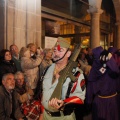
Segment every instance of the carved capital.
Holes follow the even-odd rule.
[[[92,7],[88,9],[87,12],[91,14],[97,13],[102,14],[103,10],[102,9],[94,8],[96,7]]]

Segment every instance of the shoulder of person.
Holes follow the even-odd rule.
[[[4,89],[2,85],[0,87],[0,97],[4,95],[4,91],[3,93]]]

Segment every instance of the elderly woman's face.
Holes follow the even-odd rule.
[[[18,75],[16,81],[17,85],[22,86],[24,82],[24,76],[22,75]]]
[[[53,51],[51,50],[46,53],[46,57],[50,59],[52,58]]]
[[[10,52],[6,52],[4,58],[6,61],[10,61],[12,59],[11,54]]]

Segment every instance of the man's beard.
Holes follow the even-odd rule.
[[[16,87],[13,85],[12,85],[8,86],[9,91],[10,90],[12,90]]]
[[[69,49],[68,48],[64,55],[60,58],[59,56],[55,55],[53,58],[53,62],[56,63],[64,58]],[[57,58],[55,61],[54,58]]]
[[[56,55],[57,56],[55,56],[52,58],[53,62],[59,61],[60,57]]]

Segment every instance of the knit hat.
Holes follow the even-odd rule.
[[[57,42],[55,45],[55,48],[56,46],[59,51],[61,47],[65,48],[69,48],[70,47],[70,43],[65,39],[61,37],[58,37]]]
[[[28,48],[24,47],[22,47],[19,54],[20,58],[23,57],[24,57],[24,53],[29,50]]]

